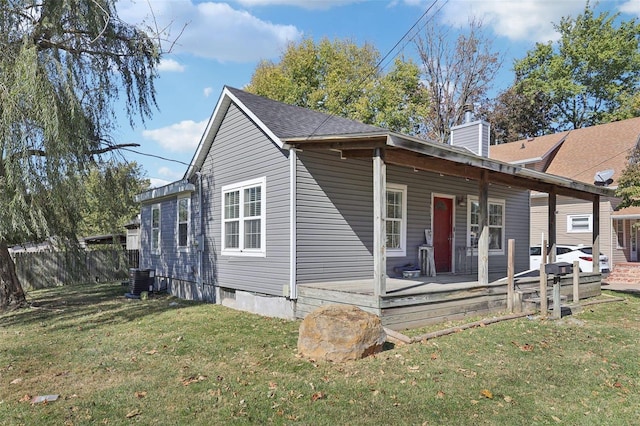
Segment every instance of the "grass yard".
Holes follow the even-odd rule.
[[[583,312],[556,321],[524,318],[473,329],[413,345],[391,347],[377,356],[344,364],[314,363],[296,356],[298,322],[271,319],[240,312],[216,305],[192,303],[161,295],[145,301],[124,299],[124,288],[114,283],[39,290],[29,293],[35,308],[0,314],[0,424],[7,425],[157,424],[164,425],[263,424],[348,425],[393,424],[422,425],[604,425],[636,425],[640,416],[640,297],[626,294],[625,301],[587,306]],[[58,394],[57,401],[31,404],[31,397]]]

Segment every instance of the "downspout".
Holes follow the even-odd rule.
[[[293,148],[289,150],[290,154],[289,158],[290,166],[290,271],[289,290],[288,295],[290,299],[297,299],[297,287],[296,283],[297,261],[297,217],[296,212],[297,190],[297,151]]]
[[[198,178],[198,200],[199,222],[199,234],[197,238],[198,262],[198,274],[197,285],[199,286],[204,297],[203,263],[204,243],[203,220],[203,208],[202,185],[202,175],[200,171],[194,172]]]

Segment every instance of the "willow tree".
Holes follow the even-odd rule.
[[[110,136],[117,124],[116,105],[123,105],[132,126],[137,116],[144,121],[155,107],[154,84],[160,52],[156,41],[139,28],[122,22],[116,14],[115,0],[0,0],[0,309],[25,304],[25,296],[8,251],[9,245],[26,241],[40,241],[52,235],[73,242],[82,198],[77,195],[88,166],[99,156],[112,152],[119,147]]]

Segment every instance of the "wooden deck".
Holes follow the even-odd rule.
[[[419,327],[424,325],[507,310],[507,282],[503,274],[491,274],[488,285],[480,286],[475,275],[442,274],[435,277],[423,277],[412,279],[387,278],[386,295],[375,297],[373,289],[373,279],[368,279],[302,284],[298,285],[298,298],[296,304],[296,316],[302,318],[317,308],[327,304],[346,304],[358,306],[364,310],[380,316],[384,326],[397,330]],[[600,295],[600,274],[590,274],[582,273],[580,277],[580,299]],[[515,280],[516,291],[534,288],[539,285],[538,277],[522,277]],[[562,279],[562,295],[572,296],[571,275]]]

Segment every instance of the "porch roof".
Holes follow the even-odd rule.
[[[305,150],[329,150],[340,151],[343,158],[371,158],[376,147],[384,150],[384,163],[399,165],[432,172],[480,181],[482,172],[488,172],[488,182],[549,193],[554,192],[559,195],[592,201],[597,196],[614,196],[614,189],[577,181],[564,177],[536,171],[520,166],[476,155],[465,149],[445,144],[433,142],[414,137],[387,131],[377,133],[341,135],[337,136],[313,136],[294,138],[283,138],[283,142],[290,147]]]

